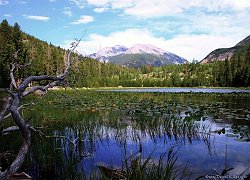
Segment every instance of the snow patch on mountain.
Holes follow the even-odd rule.
[[[149,44],[137,44],[129,48],[125,47],[126,46],[117,45],[113,47],[106,47],[102,49],[96,53],[89,55],[92,58],[97,59],[102,62],[109,62],[111,58],[113,62],[115,60],[113,59],[119,56],[134,55],[139,55],[137,54],[146,55],[152,55],[156,58],[153,59],[158,59],[159,62],[159,60],[162,61],[157,64],[161,65],[159,64],[164,64],[164,61],[170,61],[174,64],[180,64],[187,63],[187,60],[174,54],[157,47]]]
[[[131,47],[126,51],[123,53],[128,54],[136,54],[145,53],[159,55],[163,55],[164,53],[168,53],[168,52],[152,45],[146,44],[148,45],[142,44],[137,44]]]
[[[106,47],[102,49],[96,53],[90,55],[91,58],[98,59],[98,60],[107,62],[108,61],[108,57],[111,57],[116,56],[122,54],[128,50],[128,48],[124,46],[118,45],[117,45],[113,47]]]

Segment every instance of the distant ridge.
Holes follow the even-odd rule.
[[[187,63],[189,62],[185,59],[179,56],[152,45],[146,44],[137,44],[129,48],[125,47],[126,46],[117,45],[113,47],[106,47],[102,49],[96,53],[90,55],[90,57],[98,60],[104,62],[108,62],[129,67],[133,67],[150,66],[148,65],[157,66],[162,66],[170,64],[180,64]]]
[[[236,52],[237,51],[242,47],[248,45],[246,44],[250,44],[250,36],[249,36],[247,37],[238,43],[234,46],[229,48],[220,48],[213,51],[207,55],[204,59],[200,61],[201,64],[210,63],[216,61],[224,61],[226,57],[230,59]]]

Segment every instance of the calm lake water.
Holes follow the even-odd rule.
[[[49,99],[41,99],[40,104],[24,112],[26,119],[31,119],[34,124],[45,126],[44,133],[53,136],[64,136],[68,138],[42,138],[37,135],[33,134],[31,147],[22,170],[28,173],[35,179],[89,179],[91,174],[99,178],[97,165],[103,165],[113,168],[121,168],[127,158],[138,151],[142,145],[142,161],[148,158],[152,153],[150,163],[157,163],[161,155],[167,152],[172,148],[176,154],[177,160],[175,164],[175,169],[180,178],[183,173],[186,180],[190,174],[192,180],[203,175],[215,175],[215,170],[220,174],[226,169],[233,168],[227,173],[233,176],[240,175],[244,177],[250,174],[250,99],[249,95],[232,95],[188,94],[147,93],[145,89],[132,90],[121,90],[122,91],[139,91],[143,93],[101,92],[76,92],[68,97],[79,98],[74,101],[64,102],[61,98]],[[17,152],[19,145],[11,142],[16,142],[21,138],[17,135],[0,137],[1,143],[0,151]],[[146,89],[153,92],[165,92],[167,89]],[[229,90],[205,89],[207,90],[224,92]],[[184,91],[197,91],[200,89],[184,89]],[[171,92],[176,92],[180,89],[170,88]],[[166,156],[163,162],[167,162]],[[45,103],[48,108],[44,108]]]
[[[123,89],[113,90],[111,91],[126,92],[164,92],[177,93],[186,92],[203,93],[250,93],[250,90],[233,89],[229,89],[211,88],[135,88],[131,89]]]

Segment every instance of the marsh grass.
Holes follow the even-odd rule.
[[[63,91],[59,90],[51,93],[44,97],[31,96],[25,99],[25,103],[34,101],[35,105],[27,109],[22,110],[24,117],[37,126],[45,126],[44,133],[51,136],[65,136],[72,141],[79,137],[79,140],[75,145],[59,138],[55,139],[44,139],[38,136],[32,136],[32,143],[30,151],[26,161],[27,167],[34,167],[31,171],[42,173],[38,175],[34,173],[34,177],[42,177],[46,180],[46,174],[51,174],[57,179],[61,176],[66,179],[99,179],[100,175],[96,168],[96,164],[88,163],[88,171],[82,167],[83,162],[88,162],[92,160],[95,153],[98,149],[97,144],[101,145],[110,146],[109,141],[113,141],[122,148],[129,141],[135,144],[140,144],[143,140],[150,139],[156,146],[158,141],[162,141],[166,144],[174,142],[181,146],[187,143],[191,144],[195,141],[203,141],[211,150],[210,137],[211,123],[215,123],[217,119],[222,119],[221,124],[224,122],[232,122],[232,128],[228,130],[226,134],[238,134],[244,138],[232,137],[242,140],[249,139],[249,125],[247,119],[250,112],[248,104],[249,95],[241,94],[219,95],[213,94],[169,93],[130,93],[108,92],[98,92],[87,90],[70,91],[72,90]],[[128,179],[178,179],[189,176],[185,169],[176,167],[176,162],[178,159],[178,150],[169,148],[166,152],[156,157],[149,153],[146,157],[141,157],[135,161],[135,157],[129,158],[127,146],[124,150],[123,166],[120,168],[126,172],[124,176]],[[16,149],[15,147],[7,145],[18,137],[18,134],[13,137],[9,137],[1,140],[5,145],[0,148],[2,150]],[[239,125],[235,117],[244,118]],[[131,162],[138,162],[132,165]]]
[[[142,154],[141,150],[133,154],[128,156],[127,154],[126,147],[124,147],[124,161],[122,167],[119,169],[114,169],[103,166],[99,166],[100,171],[102,179],[118,179],[139,180],[150,179],[154,180],[156,179],[163,180],[170,179],[168,180],[177,179],[184,177],[185,169],[181,171],[176,169],[176,165],[175,165],[178,158],[177,154],[178,152],[178,147],[176,150],[176,147],[172,147],[167,151],[160,155],[159,159],[157,160],[152,157],[153,152],[154,154],[155,148],[146,158],[142,159]]]

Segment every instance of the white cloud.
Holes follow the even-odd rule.
[[[79,24],[86,24],[95,20],[94,19],[92,16],[81,16],[79,19],[71,23],[72,24],[78,25]]]
[[[48,0],[51,2],[56,2],[56,0]]]
[[[108,7],[112,9],[121,9],[126,14],[135,16],[140,18],[144,18],[157,17],[166,16],[183,13],[185,10],[189,10],[192,8],[202,8],[210,12],[219,12],[238,11],[242,11],[250,7],[250,0],[87,0],[87,4],[95,6],[99,8],[103,8]]]
[[[22,4],[27,4],[29,2],[25,1],[20,1],[17,3]]]
[[[9,1],[5,0],[0,0],[0,6],[9,4]]]
[[[194,58],[198,60],[202,60],[205,56],[213,50],[220,47],[230,47],[235,45],[239,41],[241,37],[231,36],[207,35],[190,35],[188,34],[178,35],[170,39],[167,39],[163,37],[157,37],[152,34],[149,30],[145,29],[127,29],[123,31],[114,32],[106,36],[101,35],[97,34],[90,34],[88,40],[81,42],[79,48],[78,47],[79,52],[85,52],[86,54],[90,54],[98,51],[102,48],[107,47],[111,47],[117,45],[124,45],[130,47],[136,44],[142,43],[147,44],[151,44],[185,58],[191,62]],[[69,44],[69,41],[66,42]]]
[[[167,50],[183,57],[189,60],[192,60],[193,58],[197,60],[201,60],[212,51],[218,48],[229,47],[234,46],[237,42],[234,38],[226,36],[210,35],[201,34],[203,35],[197,35],[183,34],[185,35],[180,35],[176,36],[171,39],[165,41],[164,43]]]
[[[70,17],[71,16],[72,16],[71,8],[69,7],[65,7],[63,12],[64,14],[65,15]]]
[[[4,14],[4,17],[13,17],[9,14]]]
[[[42,21],[46,21],[50,20],[50,17],[44,16],[29,15],[28,15],[22,15],[26,18],[32,20]]]
[[[109,3],[113,2],[113,0],[87,0],[87,3],[91,5],[98,6],[105,6]]]
[[[63,11],[64,15],[68,16],[72,16],[72,12],[68,10],[69,11]]]
[[[95,8],[94,11],[98,13],[101,13],[106,11],[108,9],[106,8]]]
[[[158,1],[138,1],[133,5],[135,6],[125,8],[124,13],[126,14],[133,15],[139,17],[145,18],[154,17],[166,16],[175,14],[182,13],[185,6],[184,3],[177,0],[168,0],[168,2],[167,2],[164,0],[160,0]]]
[[[190,6],[197,7],[203,7],[211,11],[222,11],[233,10],[237,11],[239,10],[243,10],[250,7],[250,1],[248,0],[216,0],[218,1],[210,0],[193,0],[191,1],[190,2]]]
[[[68,0],[73,3],[81,9],[83,9],[84,8],[86,3],[85,0]]]
[[[249,30],[250,18],[248,18],[250,14],[242,14],[240,13],[236,15],[233,14],[222,16],[199,15],[199,18],[192,18],[192,24],[191,29],[192,27],[193,31],[200,31],[205,32],[210,34],[223,35],[235,35],[240,36],[249,34]]]

